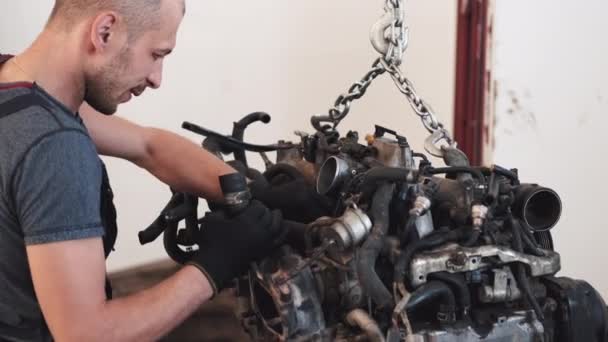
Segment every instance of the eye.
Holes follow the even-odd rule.
[[[153,53],[152,56],[153,60],[156,61],[163,58],[163,56],[159,54],[155,53]]]

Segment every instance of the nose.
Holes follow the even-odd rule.
[[[148,86],[154,89],[158,89],[161,85],[162,81],[162,76],[163,66],[162,62],[158,63],[158,67],[156,67],[152,73],[147,77],[147,80]]]

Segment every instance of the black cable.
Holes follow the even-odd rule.
[[[525,245],[524,247],[532,254],[536,256],[543,256],[545,255],[540,249],[538,245],[535,241],[533,236],[531,232],[522,225],[520,224],[519,220],[515,220],[516,227],[521,231],[519,232],[523,232],[522,236],[522,240]]]
[[[528,277],[525,268],[523,264],[517,263],[515,266],[515,277],[518,283],[521,290],[524,294],[528,302],[532,307],[536,314],[539,321],[544,322],[544,315],[542,310],[538,302],[534,296],[532,292]],[[513,239],[514,249],[518,252],[523,252],[523,247],[521,233],[517,226],[517,222],[511,217],[510,223],[513,234]]]

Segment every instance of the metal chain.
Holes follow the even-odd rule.
[[[381,59],[379,59],[374,62],[371,69],[359,82],[355,82],[348,90],[348,92],[339,96],[334,103],[334,106],[329,111],[329,117],[333,124],[333,129],[335,130],[340,122],[350,111],[351,102],[360,98],[364,95],[374,79],[388,70],[381,64]]]
[[[449,133],[438,120],[434,112],[429,104],[417,94],[413,84],[408,78],[404,76],[398,66],[388,63],[382,59],[381,63],[384,68],[389,74],[393,80],[399,91],[405,95],[414,111],[421,119],[423,125],[429,133],[433,134],[439,131],[443,134],[443,138],[449,145],[453,145],[454,141]]]
[[[385,0],[385,14],[374,26],[370,35],[372,44],[377,51],[383,55],[374,62],[371,69],[360,81],[353,84],[345,94],[341,94],[336,100],[333,107],[329,111],[329,116],[315,116],[316,128],[324,131],[329,129],[336,131],[337,127],[350,111],[351,103],[363,96],[370,85],[378,76],[388,72],[400,92],[405,95],[414,111],[421,119],[423,125],[433,136],[433,146],[443,140],[450,145],[456,145],[450,134],[438,120],[430,105],[418,95],[412,82],[404,76],[399,68],[403,58],[404,53],[407,48],[409,32],[408,28],[405,24],[404,0]],[[333,126],[321,126],[319,122],[331,122]],[[388,37],[384,36],[386,31],[390,33]]]
[[[407,26],[405,24],[404,0],[386,0],[385,10],[387,16],[392,17],[392,20],[390,26],[390,36],[388,37],[389,45],[387,50],[385,53],[385,61],[389,62],[392,65],[400,65],[403,59],[404,54],[408,44],[409,31]]]

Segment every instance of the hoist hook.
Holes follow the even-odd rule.
[[[390,40],[388,36],[390,34],[387,30],[391,27],[394,17],[392,13],[387,11],[372,27],[370,33],[370,40],[372,45],[376,51],[384,56],[386,56],[388,53],[390,45]]]

